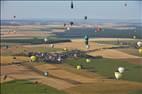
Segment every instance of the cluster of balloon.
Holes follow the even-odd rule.
[[[48,76],[48,72],[44,72],[44,76]]]
[[[37,58],[36,56],[32,56],[30,57],[32,62],[34,62],[38,59]]]
[[[86,59],[87,64],[88,63],[92,61],[90,59]]]
[[[78,64],[76,67],[77,70],[80,70],[81,68],[80,64],[79,66]]]
[[[140,49],[139,47],[139,51],[138,49],[140,55],[142,55],[142,47]]]
[[[138,40],[137,45],[139,48],[142,47],[142,42],[140,40],[139,42]]]
[[[85,38],[85,43],[87,50],[89,47],[88,43],[89,39],[88,35],[85,35],[84,40]]]
[[[124,73],[125,69],[124,67],[120,67],[119,66],[118,71],[115,72],[115,77],[117,80],[121,78],[122,77],[122,73]]]

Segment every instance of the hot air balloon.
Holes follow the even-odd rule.
[[[80,67],[82,66],[78,65],[76,66],[77,70],[80,70],[82,68]]]
[[[70,23],[71,27],[74,23],[72,20]]]
[[[67,27],[68,32],[70,29],[70,27]]]
[[[84,40],[85,38],[85,45],[88,45],[88,41],[89,39],[88,35],[85,35]]]
[[[65,51],[67,51],[67,48],[62,49]]]
[[[86,48],[89,49],[89,45],[86,45]]]
[[[87,20],[87,16],[85,16],[84,19]]]
[[[136,36],[133,36],[133,39],[136,39]]]
[[[71,0],[71,9],[75,8],[74,7],[73,2],[73,0]]]
[[[50,47],[53,48],[54,48],[54,44],[50,44]]]
[[[138,48],[140,49],[138,50],[140,55],[142,55],[142,48]]]
[[[92,61],[90,59],[86,59],[87,64],[88,63]]]
[[[125,68],[123,67],[119,67],[118,70],[121,74],[122,73],[125,71]]]
[[[48,72],[44,72],[44,76],[48,76]]]
[[[127,3],[125,3],[124,5],[126,8],[127,4]]]
[[[36,56],[31,56],[31,61],[34,62],[38,59],[37,58]]]
[[[17,16],[13,16],[14,20],[16,17]]]
[[[46,38],[44,38],[44,42],[47,42],[49,40]]]
[[[97,25],[96,30],[94,31],[98,32],[102,30],[102,28],[101,27]]]
[[[64,22],[64,27],[66,27],[66,24]]]
[[[142,42],[140,41],[138,41],[137,44],[138,47],[142,47]]]
[[[122,75],[120,72],[116,71],[114,74],[116,79],[118,80],[119,79],[123,76]]]

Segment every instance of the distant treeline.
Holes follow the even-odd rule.
[[[57,37],[64,38],[84,38],[85,35],[87,35],[91,38],[99,38],[99,37],[103,38],[101,37],[106,38],[133,38],[135,35],[136,39],[142,39],[142,27],[135,27],[137,28],[132,30],[132,29],[123,30],[125,29],[122,30],[110,29],[103,28],[103,31],[95,32],[95,29],[93,28],[72,28],[68,31],[62,32],[55,32],[54,35],[55,33]]]

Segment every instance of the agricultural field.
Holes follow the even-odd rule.
[[[1,82],[1,93],[4,94],[41,94],[45,93],[54,94],[115,94],[132,94],[142,94],[142,76],[140,75],[142,71],[142,58],[140,54],[138,54],[138,50],[135,46],[137,41],[141,41],[139,39],[119,38],[119,44],[117,38],[91,38],[89,42],[90,47],[86,50],[83,38],[79,39],[61,37],[65,35],[58,36],[54,33],[58,33],[63,29],[63,26],[50,26],[50,27],[43,25],[37,26],[39,27],[33,26],[33,31],[31,26],[25,26],[26,27],[31,30],[31,34],[33,32],[35,33],[33,35],[29,35],[30,33],[22,29],[24,26],[17,27],[17,31],[15,35],[14,34],[8,35],[4,32],[2,36],[1,55],[1,76],[0,74]],[[68,53],[73,50],[78,50],[83,52],[87,57],[73,57],[69,56],[62,61],[63,62],[58,64],[50,62],[37,62],[39,61],[32,62],[30,57],[26,54],[30,52],[37,53],[37,52],[44,53],[48,53],[52,54],[65,52]],[[116,80],[114,72],[118,70],[118,67],[124,67],[125,70],[122,76],[119,80]],[[71,30],[71,34],[75,34],[73,30],[78,31],[80,27],[74,26]],[[48,35],[44,36],[43,32],[44,32],[49,30]],[[49,72],[48,76],[43,75],[45,72]],[[81,66],[81,70],[76,68],[78,65]],[[41,30],[40,32],[42,35],[38,36],[39,32],[36,31]],[[44,42],[44,38],[47,38],[48,42]],[[50,30],[55,34],[49,34]],[[90,59],[90,62],[86,62],[86,59]],[[54,47],[51,47],[51,44],[54,44]],[[17,63],[11,63],[13,62],[19,62]],[[36,81],[39,84],[35,84]],[[7,28],[6,26],[2,28]],[[70,33],[69,31],[65,33]],[[66,48],[66,50],[63,49]],[[7,76],[7,78],[4,77]]]

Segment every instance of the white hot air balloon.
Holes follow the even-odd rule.
[[[54,48],[54,44],[50,44],[50,47],[53,48]]]
[[[122,73],[125,71],[125,68],[123,67],[119,67],[118,70],[121,74]]]
[[[86,48],[89,49],[89,45],[86,45]]]
[[[122,75],[120,72],[115,72],[114,74],[116,79],[118,80],[119,79],[123,76]]]
[[[59,62],[61,62],[61,57],[60,57],[56,60]]]
[[[46,38],[44,38],[44,42],[47,42],[49,40]]]
[[[88,63],[92,61],[90,59],[86,59],[87,64]]]
[[[133,39],[136,39],[136,36],[133,36]]]
[[[44,76],[48,76],[48,72],[44,72]]]
[[[141,47],[142,46],[142,42],[140,41],[138,41],[137,44],[138,47]]]
[[[70,29],[70,27],[67,27],[68,32]]]

